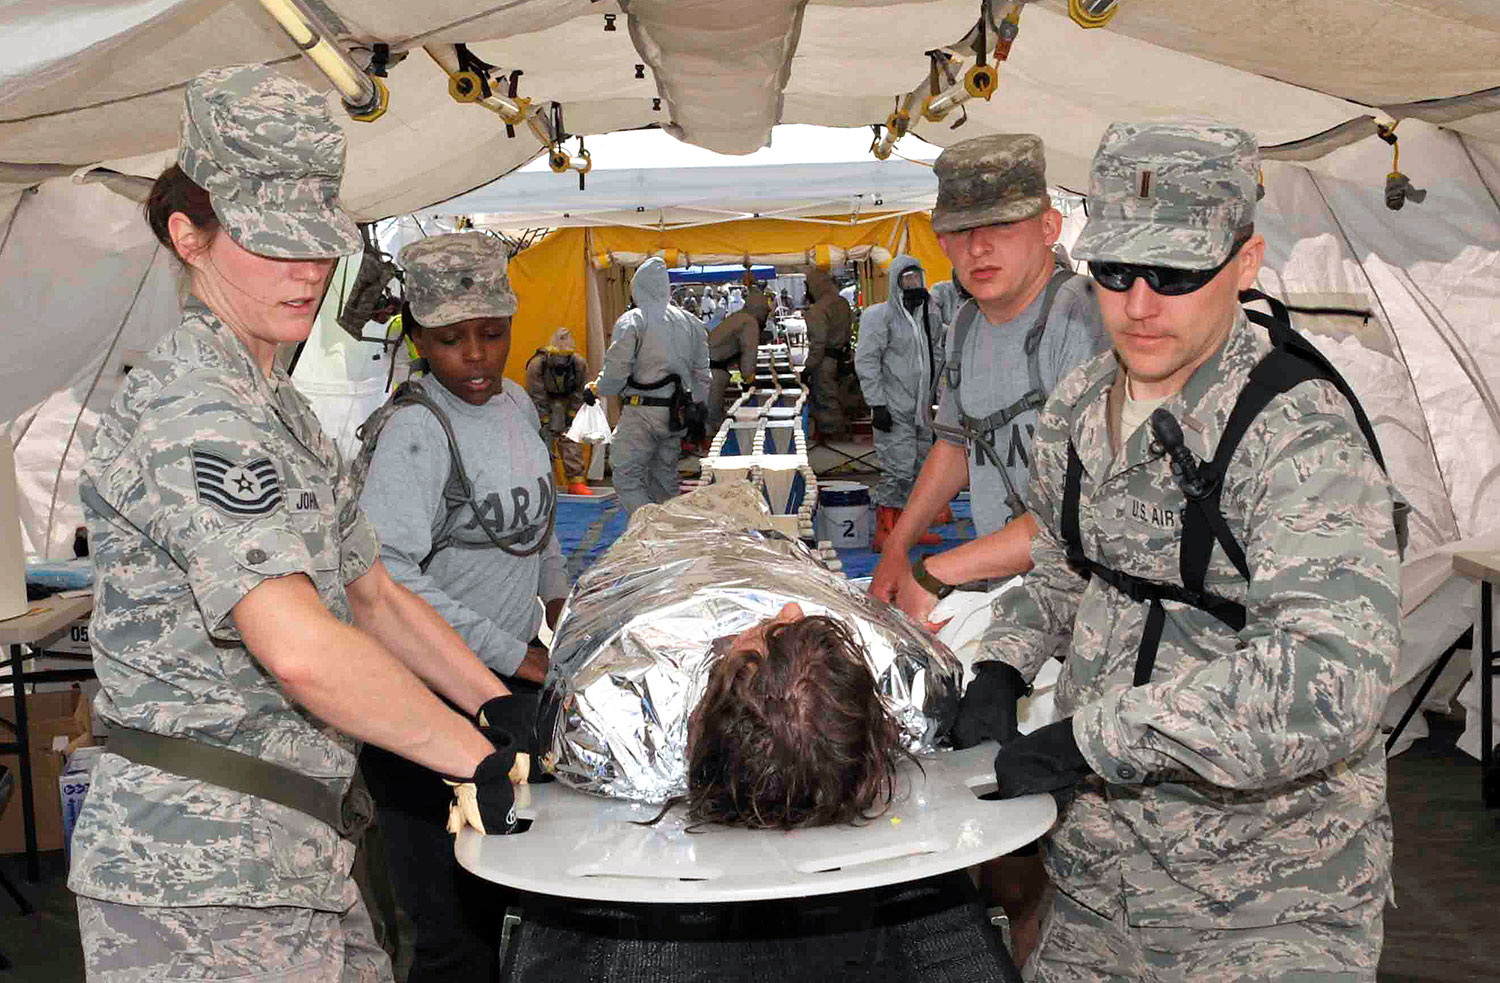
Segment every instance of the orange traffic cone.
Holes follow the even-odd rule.
[[[870,548],[875,552],[881,552],[887,538],[893,530],[900,511],[893,507],[883,506],[877,506],[876,513],[876,527]]]

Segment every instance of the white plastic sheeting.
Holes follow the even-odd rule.
[[[973,25],[980,6],[972,0],[831,0],[809,3],[769,0],[748,12],[716,0],[636,0],[625,13],[617,1],[547,0],[494,4],[457,0],[398,5],[374,0],[327,0],[316,5],[340,20],[362,59],[376,40],[400,51],[435,42],[460,42],[507,73],[520,68],[519,96],[560,103],[567,130],[587,134],[657,124],[709,148],[741,154],[763,144],[774,121],[856,126],[885,121],[897,96],[926,79],[927,50],[957,43]],[[1376,112],[1369,107],[1457,96],[1499,86],[1500,7],[1476,0],[1125,0],[1107,29],[1083,32],[1050,0],[1026,5],[1018,38],[993,102],[969,104],[966,124],[918,122],[916,132],[939,146],[986,131],[1031,130],[1048,139],[1053,183],[1081,190],[1096,137],[1111,119],[1170,113],[1210,114],[1249,127],[1268,145],[1300,140]],[[163,150],[174,144],[183,83],[207,66],[269,60],[311,81],[318,78],[253,0],[13,0],[0,15],[0,162],[81,164]],[[451,101],[443,73],[419,49],[390,69],[391,111],[377,123],[348,125],[352,141],[344,199],[364,219],[410,211],[474,188],[532,158],[540,147],[523,127],[512,140],[491,112]],[[1474,112],[1477,105],[1457,110],[1417,106],[1401,111],[1463,117],[1446,125],[1480,139],[1500,139],[1500,111]]]

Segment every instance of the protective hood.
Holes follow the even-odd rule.
[[[633,277],[631,289],[634,302],[650,319],[659,320],[664,316],[670,300],[670,281],[666,265],[660,257],[651,257],[640,265]]]
[[[822,269],[815,269],[806,275],[806,287],[808,292],[816,302],[833,295],[837,292],[836,284],[829,273]]]
[[[769,314],[769,303],[765,294],[759,291],[751,291],[746,301],[744,309],[757,319],[763,323]]]
[[[903,308],[903,299],[902,290],[899,284],[901,276],[906,270],[913,268],[922,269],[920,262],[912,256],[905,254],[899,254],[893,259],[888,272],[888,301],[896,308]]]
[[[571,330],[566,327],[559,327],[550,338],[547,346],[551,351],[559,353],[576,351],[576,345]]]

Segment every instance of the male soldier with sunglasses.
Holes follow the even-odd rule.
[[[1382,909],[1390,892],[1391,829],[1378,724],[1399,643],[1398,555],[1389,485],[1352,403],[1327,372],[1283,373],[1292,343],[1248,321],[1237,296],[1254,282],[1266,247],[1253,228],[1260,165],[1254,137],[1241,130],[1200,120],[1110,126],[1093,161],[1087,225],[1073,253],[1088,262],[1114,349],[1068,375],[1039,417],[1028,503],[1039,526],[1024,587],[1000,597],[980,658],[1004,663],[1029,680],[1049,656],[1066,656],[1056,701],[1066,718],[1002,746],[995,761],[1000,796],[1056,792],[1065,805],[1044,850],[1056,894],[1027,973],[1036,980],[1374,980],[1381,946]],[[974,686],[963,700],[960,722],[1013,716],[1017,693]],[[1259,396],[1259,411],[1234,413]]]

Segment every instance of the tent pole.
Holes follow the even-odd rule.
[[[155,243],[144,272],[132,296],[131,300],[83,398],[66,442],[55,474],[41,546],[43,559],[50,559],[51,533],[53,527],[58,490],[63,472],[82,417],[121,337],[124,329],[143,289],[149,279],[161,247],[160,243]]]
[[[7,221],[5,232],[0,239],[0,256],[2,256],[7,245],[22,202],[32,190],[28,189],[23,189],[18,193],[16,202]]]
[[[1482,187],[1484,187],[1497,211],[1500,212],[1500,198],[1497,198],[1496,191],[1492,188],[1479,167],[1462,134],[1456,133],[1459,145],[1464,151]]]

